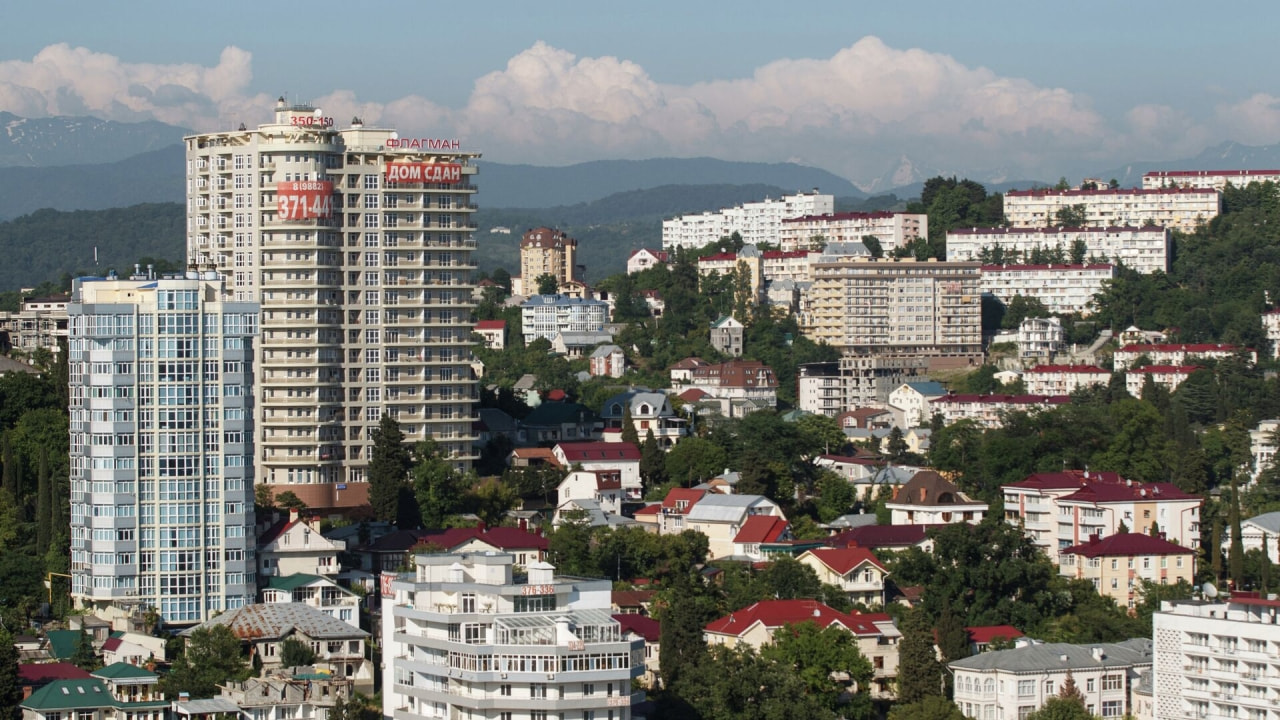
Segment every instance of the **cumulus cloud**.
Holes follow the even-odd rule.
[[[898,49],[866,36],[827,58],[781,59],[757,68],[749,77],[682,85],[659,84],[636,62],[615,57],[585,57],[539,42],[511,58],[504,68],[478,78],[465,105],[448,108],[418,94],[377,102],[340,88],[314,101],[341,122],[358,115],[368,123],[396,127],[404,134],[458,137],[493,160],[513,162],[566,163],[600,158],[708,155],[746,160],[807,162],[864,182],[912,164],[956,172],[984,170],[1010,177],[1045,177],[1083,166],[1170,151],[1192,153],[1220,138],[1179,110],[1161,105],[1140,105],[1110,123],[1080,94],[966,65],[951,56],[919,49]],[[110,55],[61,44],[47,47],[29,61],[0,61],[0,109],[28,116],[86,113],[119,120],[154,119],[198,129],[214,129],[262,118],[273,99],[252,91],[252,54],[237,47],[224,48],[215,65],[126,63]],[[1280,141],[1280,98],[1260,93],[1241,102],[1217,107],[1214,124],[1244,142]]]

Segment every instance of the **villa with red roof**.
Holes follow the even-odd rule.
[[[1130,395],[1140,399],[1147,379],[1149,376],[1156,386],[1164,388],[1171,393],[1196,371],[1204,368],[1197,365],[1180,366],[1172,365],[1149,365],[1129,370],[1125,373],[1126,389]]]
[[[485,347],[495,350],[501,350],[505,349],[506,329],[506,322],[503,320],[481,320],[476,322],[473,332],[474,332],[482,337]]]
[[[1113,357],[1116,370],[1125,370],[1131,367],[1138,358],[1146,356],[1152,365],[1179,366],[1189,365],[1196,358],[1225,359],[1239,355],[1247,358],[1250,363],[1257,363],[1257,353],[1255,349],[1242,347],[1230,344],[1212,343],[1189,344],[1185,343],[1163,343],[1159,344],[1128,344],[1116,350]]]
[[[1070,402],[1070,396],[988,394],[960,394],[952,393],[935,399],[930,402],[931,414],[942,414],[944,423],[948,425],[962,419],[972,419],[982,427],[992,429],[1002,427],[1004,414],[1012,411],[1031,412],[1050,409]]]
[[[1080,388],[1108,384],[1112,373],[1104,369],[1091,365],[1040,365],[1023,372],[1022,379],[1028,393],[1036,395],[1063,396],[1068,395]]]
[[[855,546],[840,548],[828,547],[806,550],[796,560],[812,568],[817,574],[821,582],[838,586],[847,593],[852,602],[870,606],[884,604],[885,579],[889,572],[869,549]]]
[[[626,267],[627,274],[634,274],[651,268],[669,263],[671,257],[667,251],[647,248],[641,248],[632,252],[628,257]]]
[[[559,443],[551,449],[560,467],[569,468],[580,466],[581,470],[596,471],[617,472],[624,492],[628,497],[639,499],[642,487],[639,469],[641,454],[639,448],[634,443],[618,442],[593,442]]]
[[[708,493],[687,509],[684,518],[684,524],[687,529],[697,530],[708,537],[709,557],[713,559],[734,556],[737,552],[739,535],[756,516],[765,516],[785,520],[782,510],[775,502],[761,495]],[[765,526],[761,520],[752,525],[753,534],[742,539],[760,538],[759,543],[773,542],[782,538],[766,539],[776,526]],[[741,545],[752,545],[750,541]]]
[[[658,530],[660,534],[677,534],[686,529],[685,519],[688,513],[707,493],[705,489],[675,487],[671,489],[661,503],[658,513]]]
[[[733,539],[733,555],[737,557],[745,557],[757,562],[766,559],[762,549],[762,544],[782,542],[791,539],[790,524],[784,517],[768,515],[750,515]]]
[[[1062,575],[1072,578],[1090,580],[1099,594],[1110,597],[1123,607],[1133,608],[1141,599],[1141,580],[1159,584],[1176,584],[1181,581],[1194,583],[1196,549],[1169,542],[1162,532],[1156,536],[1139,533],[1121,533],[1102,538],[1095,535],[1083,543],[1062,549],[1060,553],[1059,570]]]
[[[432,534],[421,535],[420,542],[439,546],[449,553],[488,552],[501,552],[515,555],[515,565],[526,567],[530,564],[543,561],[548,547],[547,537],[518,527],[486,527],[482,522],[479,526],[452,528]]]
[[[312,575],[336,575],[340,570],[337,558],[338,554],[345,549],[345,542],[330,540],[320,534],[318,520],[301,518],[297,509],[290,510],[287,517],[280,519],[258,534],[258,577],[263,580],[275,576],[286,576],[300,573]]]
[[[816,600],[795,599],[791,600],[764,600],[713,621],[704,627],[704,638],[708,644],[730,647],[746,646],[757,649],[771,642],[775,632],[787,626],[811,622],[822,628],[835,627],[848,631],[855,636],[860,652],[872,662],[874,670],[873,698],[891,698],[898,665],[898,645],[901,635],[890,616],[882,613],[862,614],[848,614],[839,612]]]

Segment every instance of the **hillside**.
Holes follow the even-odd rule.
[[[0,167],[44,167],[110,163],[179,143],[188,130],[154,121],[130,123],[107,121],[92,117],[62,116],[38,118],[25,118],[6,112],[0,112]]]
[[[43,210],[0,224],[0,256],[6,260],[0,264],[0,292],[59,278],[65,274],[104,273],[109,269],[125,270],[141,257],[151,257],[180,261],[184,258],[185,210],[180,203],[138,205],[97,211],[62,212],[51,210]],[[94,263],[95,247],[98,254],[98,263]]]
[[[181,202],[185,197],[184,151],[181,145],[174,145],[163,149],[136,155],[117,162],[49,167],[0,167],[0,220],[14,218],[45,208],[63,211],[121,208],[142,203]]]

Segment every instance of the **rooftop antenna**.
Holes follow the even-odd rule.
[[[1209,598],[1218,598],[1219,592],[1215,585],[1211,582],[1205,582],[1202,587],[1203,595]]]

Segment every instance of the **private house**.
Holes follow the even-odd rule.
[[[278,520],[259,535],[258,546],[259,579],[297,574],[336,575],[340,569],[337,559],[338,554],[346,548],[344,543],[327,539],[319,531],[319,520],[314,518],[302,519],[298,510],[292,509],[287,517]]]
[[[686,419],[676,415],[669,397],[663,393],[636,388],[611,397],[603,404],[602,413],[606,430],[620,432],[628,408],[638,437],[643,442],[647,437],[651,431],[660,446],[668,449],[688,433],[688,424]]]
[[[118,662],[93,671],[88,677],[54,680],[36,689],[20,703],[23,720],[168,720],[169,704],[158,691],[159,676],[155,673],[126,663]]]
[[[627,367],[625,353],[619,346],[612,344],[607,344],[597,347],[591,354],[589,360],[589,373],[594,377],[610,377],[617,378],[625,374]]]
[[[855,546],[839,548],[827,547],[807,550],[796,559],[813,569],[821,582],[839,587],[848,595],[851,602],[868,606],[882,606],[885,602],[885,581],[888,571],[869,549]]]
[[[972,499],[959,490],[957,486],[932,470],[924,470],[916,474],[898,490],[893,500],[885,505],[892,511],[892,525],[926,525],[958,523],[978,524],[985,516],[989,505]]]
[[[725,355],[733,357],[742,356],[744,339],[744,325],[731,316],[723,316],[711,324],[710,335],[710,343],[716,350]]]
[[[333,578],[311,574],[299,573],[285,576],[272,576],[262,591],[262,600],[265,604],[288,603],[301,603],[324,612],[334,618],[354,626],[359,626],[359,608],[361,600],[360,596],[337,584]]]
[[[707,536],[709,543],[709,557],[713,559],[735,555],[735,541],[750,519],[755,516],[767,516],[786,520],[778,505],[764,496],[739,494],[730,495],[706,494],[689,507],[684,518],[684,528],[696,530]],[[753,528],[764,528],[758,524]]]
[[[948,394],[946,388],[936,381],[912,381],[904,383],[889,394],[889,405],[900,414],[899,422],[902,429],[916,428],[928,424],[931,418],[930,401]]]
[[[474,327],[474,332],[480,336],[486,348],[494,350],[503,350],[506,346],[506,322],[502,320],[479,320]]]
[[[581,470],[606,473],[610,478],[616,477],[620,482],[620,486],[626,500],[640,500],[642,495],[642,484],[639,470],[641,455],[640,449],[631,443],[617,442],[590,442],[586,443],[559,443],[552,448],[552,452],[561,468],[580,468]]]

